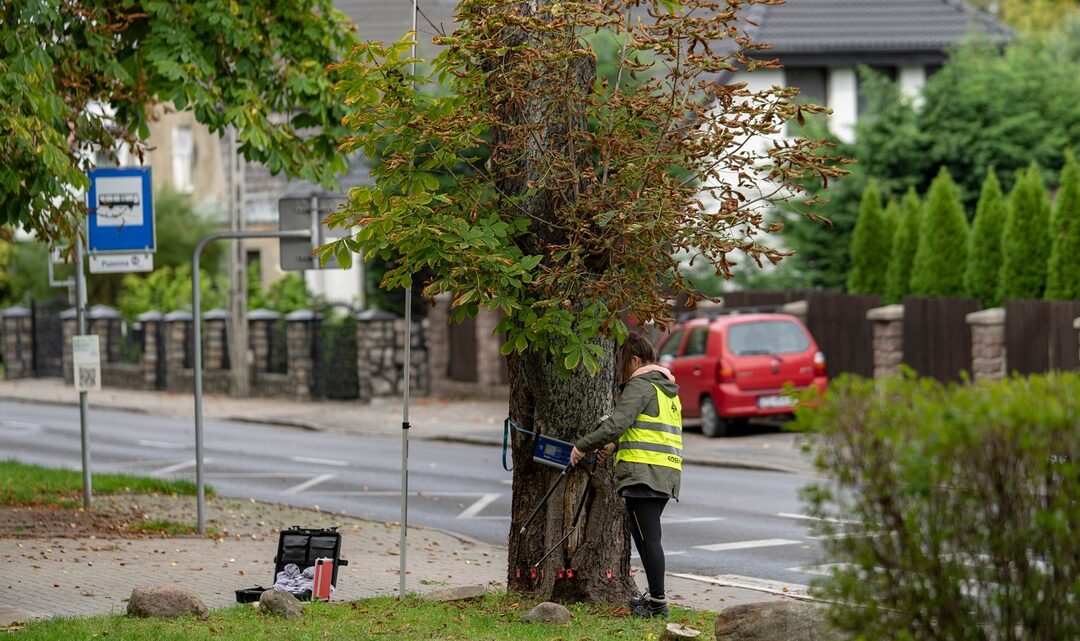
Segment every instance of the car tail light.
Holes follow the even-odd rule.
[[[826,362],[825,355],[819,351],[814,356],[813,363],[814,361],[814,372],[815,376],[826,376]]]
[[[717,364],[716,377],[720,383],[729,383],[734,382],[735,376],[734,370],[730,364],[727,361],[720,359]]]

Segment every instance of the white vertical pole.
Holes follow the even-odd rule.
[[[404,599],[406,587],[406,555],[408,480],[408,455],[409,405],[411,366],[412,305],[411,286],[406,286],[405,291],[405,325],[403,389],[402,452],[401,479],[400,567],[399,599]],[[413,0],[412,21],[413,42],[411,50],[412,59],[411,72],[415,80],[416,67],[415,58],[416,58],[417,0]],[[413,86],[414,93],[416,88],[414,79]]]
[[[82,235],[84,227],[80,219],[75,236],[76,250],[76,276],[75,280],[76,300],[77,334],[81,336],[86,334],[86,324],[87,288],[84,269],[84,249]],[[86,391],[79,391],[80,421],[84,509],[90,509],[92,500],[92,484],[88,429],[88,399]],[[73,349],[72,345],[67,345],[67,349]],[[73,375],[79,376],[76,370]]]

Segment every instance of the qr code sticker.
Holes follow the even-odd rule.
[[[98,384],[97,379],[97,369],[92,367],[79,367],[78,368],[78,389],[88,389],[97,388]]]

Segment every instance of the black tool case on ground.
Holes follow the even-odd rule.
[[[330,583],[336,587],[339,566],[348,566],[348,561],[340,558],[341,550],[341,535],[336,528],[324,529],[311,529],[293,526],[279,533],[278,549],[274,559],[275,565],[271,585],[277,580],[278,573],[282,571],[287,564],[294,563],[302,570],[314,566],[318,558],[329,558],[333,560],[333,571]],[[236,599],[238,603],[246,603],[258,601],[262,593],[270,588],[258,587],[236,590]],[[299,599],[310,599],[312,592],[307,591],[294,595]]]

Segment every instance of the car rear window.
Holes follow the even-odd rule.
[[[673,333],[663,345],[659,351],[658,357],[662,358],[675,356],[681,344],[682,338],[685,332],[685,329],[680,329]]]
[[[810,347],[809,339],[800,327],[791,322],[779,320],[734,324],[728,330],[727,339],[728,351],[740,356],[794,353],[805,351]]]

